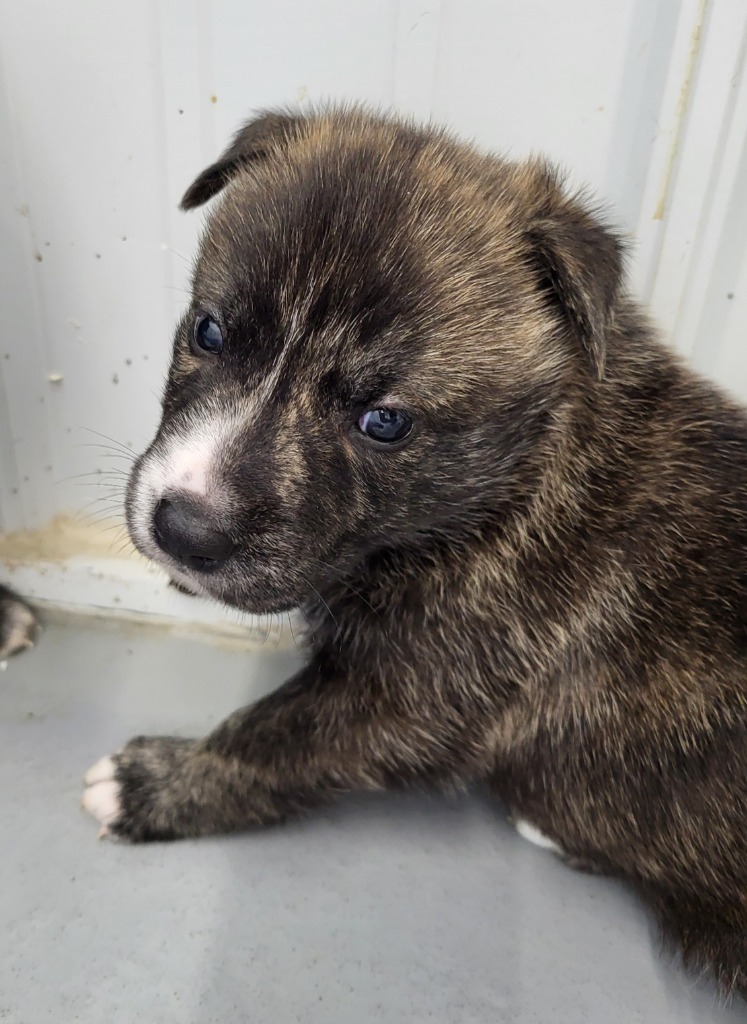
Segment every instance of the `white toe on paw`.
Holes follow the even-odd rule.
[[[515,822],[516,831],[526,840],[542,848],[551,850],[557,853],[562,852],[560,847],[552,840],[525,819],[517,819]]]
[[[83,808],[91,814],[104,826],[108,826],[118,818],[121,810],[119,797],[120,789],[119,783],[111,780],[97,782],[89,786],[84,792],[82,803]]]
[[[84,777],[85,786],[91,786],[101,782],[114,780],[116,767],[112,758],[107,756],[100,759],[88,770]]]

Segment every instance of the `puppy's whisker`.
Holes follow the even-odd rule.
[[[327,602],[309,580],[304,576],[300,576],[305,585],[310,588],[322,604],[331,618],[338,630],[339,630],[339,624]]]
[[[136,457],[134,454],[114,448],[98,444],[89,443],[85,442],[74,446],[77,448],[92,448],[104,453],[104,457],[108,459],[116,459],[126,461],[132,465]]]
[[[114,532],[119,534],[124,533],[126,529],[125,525],[122,521],[121,523],[112,523],[106,526],[102,533],[110,533]]]
[[[180,259],[189,266],[192,267],[192,261],[186,256],[171,246],[167,244],[165,245],[166,250]]]
[[[119,467],[111,467],[106,469],[99,468],[94,470],[71,475],[61,478],[55,479],[54,484],[60,484],[92,477],[102,479],[108,477],[116,476],[125,481],[128,474]]]
[[[136,458],[137,454],[133,448],[125,443],[89,428],[86,428],[92,433],[100,437],[102,440],[107,442],[107,444],[100,444],[100,448],[121,452],[126,455]]]
[[[125,452],[136,458],[137,454],[131,447],[101,432],[91,428],[85,427],[78,428],[94,435],[106,441]]]
[[[101,475],[95,474],[99,476],[99,481],[91,480],[87,481],[83,480],[67,481],[68,483],[72,482],[77,489],[92,490],[96,490],[112,497],[118,496],[123,498],[126,493],[126,488]],[[55,486],[60,486],[65,481],[55,481]]]
[[[347,590],[360,599],[375,615],[380,616],[380,613],[361,592],[352,585],[343,571],[329,563],[317,558],[317,564],[335,574],[338,582]]]
[[[116,508],[120,512],[123,510],[117,496],[104,493],[97,495],[89,500],[75,511],[74,515],[79,516],[94,509],[99,515],[102,511],[108,511]]]
[[[293,642],[296,648],[296,649],[300,649],[295,633],[292,622],[291,612],[286,612],[285,614],[291,634]]]

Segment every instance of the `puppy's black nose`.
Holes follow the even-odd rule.
[[[189,499],[159,500],[154,515],[154,534],[157,542],[162,549],[183,565],[196,571],[210,571],[225,562],[233,552],[234,545],[230,538],[211,523],[203,510]]]

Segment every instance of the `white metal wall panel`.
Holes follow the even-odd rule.
[[[100,440],[91,429],[139,450],[153,431],[172,327],[182,304],[201,216],[178,213],[177,201],[192,176],[214,157],[241,120],[258,107],[335,99],[358,100],[444,122],[484,146],[519,156],[544,151],[609,203],[612,216],[637,240],[632,266],[634,286],[651,304],[664,332],[702,368],[747,400],[747,145],[747,6],[743,0],[570,0],[561,4],[547,0],[272,0],[105,0],[0,0],[0,308],[3,312],[0,339],[0,521],[6,529],[41,526],[57,514],[81,511],[91,496],[88,473],[121,464],[90,446]]]

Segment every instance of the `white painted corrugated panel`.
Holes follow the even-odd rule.
[[[632,269],[636,289],[650,302],[664,332],[703,369],[747,400],[747,73],[747,5],[741,0],[570,0],[562,4],[548,0],[315,0],[212,0],[131,0],[126,4],[88,0],[5,0],[0,6],[0,211],[0,307],[3,311],[0,344],[0,517],[5,529],[42,526],[57,514],[79,513],[99,493],[97,477],[80,476],[124,464],[94,448],[100,432],[138,451],[153,432],[173,324],[181,307],[201,216],[178,213],[177,201],[193,175],[214,157],[243,118],[259,107],[334,99],[360,100],[443,122],[485,146],[517,156],[543,151],[610,203],[611,215],[637,240]]]

